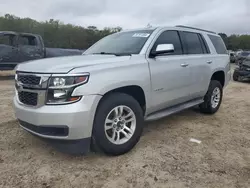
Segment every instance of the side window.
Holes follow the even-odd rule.
[[[0,35],[0,44],[8,45],[12,46],[16,44],[14,44],[15,35],[9,34],[2,34],[4,35]]]
[[[174,46],[174,52],[170,54],[167,55],[178,55],[183,54],[182,46],[179,35],[177,31],[164,31],[158,38],[155,43],[152,49],[152,51],[156,50],[157,45],[162,44],[173,44]]]
[[[36,46],[36,38],[32,36],[28,36],[22,35],[19,37],[19,44],[21,45],[25,45]]]
[[[185,40],[187,49],[187,53],[190,54],[203,54],[203,49],[202,44],[200,40],[199,34],[190,32],[183,32],[183,33]]]
[[[228,54],[227,51],[227,50],[223,41],[221,37],[216,36],[212,35],[208,35],[213,44],[215,48],[217,53],[220,54]]]

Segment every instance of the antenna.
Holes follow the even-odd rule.
[[[149,22],[147,25],[147,28],[152,28],[152,26]]]

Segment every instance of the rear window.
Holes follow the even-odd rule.
[[[19,44],[22,45],[36,46],[36,38],[33,36],[20,35],[19,40]]]
[[[217,54],[228,54],[226,47],[221,37],[216,36],[212,35],[208,35],[216,50]]]
[[[9,45],[14,45],[14,43],[15,35],[9,34],[0,34],[0,44]]]

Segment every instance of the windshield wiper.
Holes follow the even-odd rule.
[[[131,54],[127,53],[111,53],[105,52],[102,52],[98,53],[91,53],[94,54],[98,54],[105,55],[109,55],[122,56],[131,56]]]

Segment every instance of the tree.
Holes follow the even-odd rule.
[[[1,30],[8,31],[12,31],[32,33],[38,34],[42,36],[44,40],[46,48],[47,47],[70,48],[83,49],[87,48],[97,41],[106,36],[113,33],[119,32],[123,29],[119,26],[114,28],[106,27],[103,29],[99,29],[95,26],[92,25],[87,27],[78,26],[70,24],[65,24],[59,20],[50,19],[47,21],[39,22],[30,18],[20,18],[10,14],[7,14],[1,17],[0,18],[0,26]],[[228,36],[224,33],[219,33],[226,45],[228,49],[232,50],[243,49],[250,49],[250,35],[232,35]],[[152,25],[148,24],[149,28]]]
[[[47,47],[70,48],[83,49],[87,48],[100,39],[112,33],[118,32],[123,29],[120,27],[99,29],[95,26],[88,26],[87,28],[70,24],[65,24],[59,20],[50,19],[44,22],[39,22],[35,20],[28,18],[20,18],[10,14],[6,14],[6,15],[0,18],[0,26],[1,30],[10,31],[23,32],[39,34],[43,37],[46,48]]]

